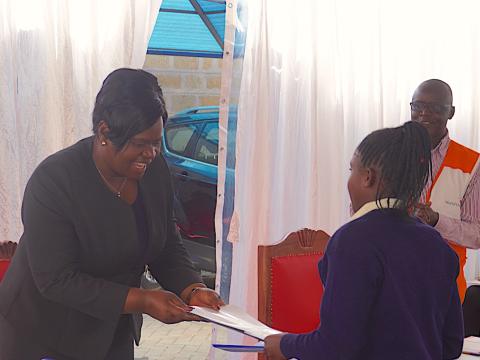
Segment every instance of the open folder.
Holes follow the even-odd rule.
[[[273,329],[262,323],[248,314],[243,310],[233,305],[226,305],[221,307],[221,309],[217,311],[209,308],[194,306],[193,307],[192,313],[204,319],[217,324],[240,332],[263,341],[267,336],[281,333],[280,331]]]

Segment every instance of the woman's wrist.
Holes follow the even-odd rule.
[[[130,288],[128,292],[123,311],[125,313],[148,313],[148,296],[147,291],[139,288]]]
[[[189,305],[193,296],[196,291],[203,288],[204,287],[194,287],[187,296],[186,299],[185,303],[188,305],[188,303]]]
[[[201,283],[195,283],[190,285],[182,291],[181,295],[181,299],[188,305],[189,305],[192,298],[192,297],[196,291],[200,289],[207,288],[205,284]]]

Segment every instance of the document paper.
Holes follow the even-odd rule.
[[[194,314],[204,319],[217,324],[223,326],[233,329],[260,340],[264,340],[266,336],[282,333],[279,331],[271,328],[254,318],[238,307],[231,305],[225,305],[218,311],[209,308],[193,306],[192,314]]]

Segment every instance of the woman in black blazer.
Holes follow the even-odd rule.
[[[223,304],[218,294],[206,287],[192,265],[174,224],[172,205],[173,194],[169,171],[163,158],[159,153],[163,124],[167,117],[163,95],[155,77],[143,70],[117,69],[106,78],[97,96],[93,116],[94,135],[50,156],[39,165],[28,182],[23,199],[22,216],[24,231],[9,269],[0,286],[0,360],[41,358],[68,359],[133,359],[133,341],[139,342],[142,312],[167,323],[199,319],[190,313],[192,304],[217,308]],[[146,264],[165,290],[144,290],[139,288],[140,280]]]

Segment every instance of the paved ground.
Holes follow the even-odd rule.
[[[213,351],[215,360],[221,360],[226,359],[226,353],[220,350],[212,350],[211,344],[212,325],[208,323],[194,322],[187,322],[171,325],[164,324],[154,319],[147,315],[144,315],[144,321],[140,346],[135,348],[135,360],[203,360],[209,358],[209,352]],[[221,342],[226,339],[227,335],[225,329],[219,328],[216,342]]]

